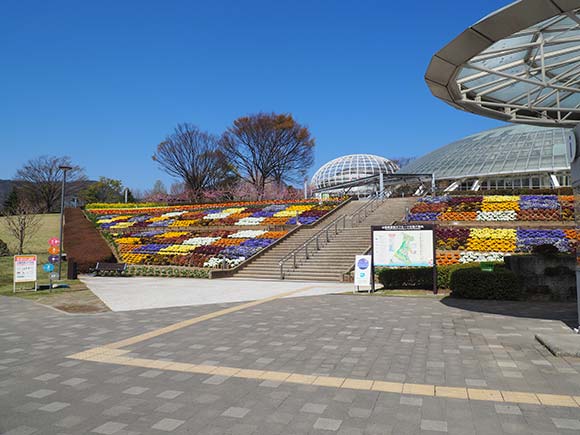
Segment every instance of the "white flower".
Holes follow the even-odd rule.
[[[228,238],[255,238],[266,233],[268,231],[264,230],[242,230],[232,234],[228,235]]]
[[[174,217],[180,216],[181,215],[185,213],[185,211],[177,211],[173,212],[168,212],[161,215],[163,217],[169,218]]]
[[[476,219],[478,221],[513,221],[517,220],[517,213],[513,210],[506,211],[478,211]]]
[[[210,213],[204,216],[203,219],[209,220],[213,220],[226,218],[230,214],[222,212],[218,212],[216,213]]]
[[[211,257],[208,261],[204,262],[204,267],[208,267],[212,268],[221,267],[225,262],[229,267],[233,267],[239,264],[244,261],[245,261],[245,257],[241,257],[234,259],[225,258]]]
[[[263,221],[265,220],[265,217],[245,217],[236,222],[235,225],[241,226],[245,226],[258,225]]]
[[[467,263],[478,262],[498,262],[503,261],[505,255],[504,253],[484,252],[477,252],[468,251],[464,252],[461,252],[459,262],[463,264]]]
[[[196,237],[185,240],[182,244],[185,245],[193,245],[198,246],[209,245],[220,239],[220,237]]]
[[[225,218],[233,214],[242,212],[242,211],[246,209],[242,207],[243,208],[232,208],[224,209],[219,212],[211,213],[209,213],[203,217],[203,219],[212,220]]]

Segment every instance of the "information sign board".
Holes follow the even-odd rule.
[[[371,255],[356,255],[355,259],[355,263],[354,286],[372,286],[372,259]]]
[[[37,274],[37,255],[15,255],[14,258],[14,292],[16,289],[16,283],[29,282],[35,282],[35,288],[36,290]]]
[[[429,267],[433,268],[433,292],[437,293],[436,261],[434,234],[434,226],[426,224],[419,224],[415,225],[406,225],[372,226],[371,231],[373,277],[374,275],[374,267],[396,268]]]
[[[433,228],[431,225],[392,225],[390,226],[372,227],[373,265],[376,267],[391,267],[395,268],[406,267],[434,267],[435,258]]]

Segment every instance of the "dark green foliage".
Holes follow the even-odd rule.
[[[93,203],[97,202],[112,203],[122,202],[124,198],[123,191],[124,189],[121,181],[104,177],[100,177],[98,181],[92,183],[80,192],[79,195],[85,203]]]
[[[11,192],[8,195],[5,199],[3,204],[3,208],[4,214],[14,214],[18,206],[19,202],[18,192],[17,192],[16,188],[12,188]]]
[[[483,271],[478,267],[473,267],[456,270],[451,274],[450,285],[452,292],[452,296],[460,298],[473,299],[508,300],[518,300],[522,298],[523,294],[522,284],[518,277],[512,272],[504,268],[498,267],[492,272]]]
[[[9,248],[8,247],[6,243],[2,240],[0,240],[0,257],[9,256],[10,254]]]
[[[544,256],[553,256],[558,254],[558,249],[556,246],[549,244],[540,244],[542,245],[537,245],[532,248],[532,253]]]
[[[561,265],[563,266],[550,267],[546,267],[544,271],[544,274],[549,277],[552,277],[568,275],[574,275],[575,273],[576,272],[568,267]]]
[[[385,289],[433,289],[433,268],[403,268],[393,269],[383,268],[378,273],[378,279]]]
[[[461,269],[470,268],[474,267],[474,263],[467,264],[463,264],[443,265],[437,266],[437,285],[439,289],[449,289],[450,287],[451,274],[455,271]]]
[[[131,190],[129,189],[127,189],[127,202],[129,203],[133,203],[137,202]]]

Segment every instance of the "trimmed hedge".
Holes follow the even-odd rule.
[[[195,278],[209,278],[209,271],[205,269],[193,269],[177,267],[159,267],[143,265],[128,265],[126,272],[123,273],[123,276],[151,276],[172,277]]]
[[[73,262],[77,262],[77,271],[80,273],[87,273],[90,269],[95,267],[97,262],[101,262],[116,263],[117,261],[111,250],[96,228],[85,216],[82,210],[77,208],[67,208],[65,211],[65,220],[63,240],[63,247],[67,255],[69,265]]]
[[[512,272],[504,268],[498,267],[492,272],[483,271],[478,267],[465,268],[453,271],[450,280],[451,295],[454,297],[470,299],[509,300],[520,300],[523,296],[523,287],[519,278]]]
[[[460,264],[446,265],[441,265],[437,266],[437,284],[439,289],[450,289],[450,282],[452,273],[456,271],[456,270],[476,267],[480,267],[480,262],[473,262],[471,263]],[[503,261],[499,262],[492,262],[496,267],[501,266],[503,267],[505,263]]]
[[[385,289],[433,289],[433,268],[399,268],[395,269],[383,268],[378,273],[378,279]]]

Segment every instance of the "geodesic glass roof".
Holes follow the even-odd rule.
[[[312,183],[315,189],[327,188],[358,179],[380,174],[390,174],[395,172],[399,168],[396,164],[390,160],[379,156],[368,154],[354,154],[337,158],[323,165],[314,175],[312,179]]]
[[[442,147],[424,156],[413,161],[397,172],[401,174],[426,173],[434,173],[437,179],[454,179],[485,176],[533,173],[543,173],[570,170],[570,163],[566,148],[568,136],[570,130],[556,127],[540,127],[525,125],[512,125],[489,130],[472,135]]]
[[[521,0],[491,14],[467,29],[434,56],[426,73],[426,81],[434,95],[461,109],[506,121],[539,125],[552,125],[573,126],[580,122],[580,0]]]

